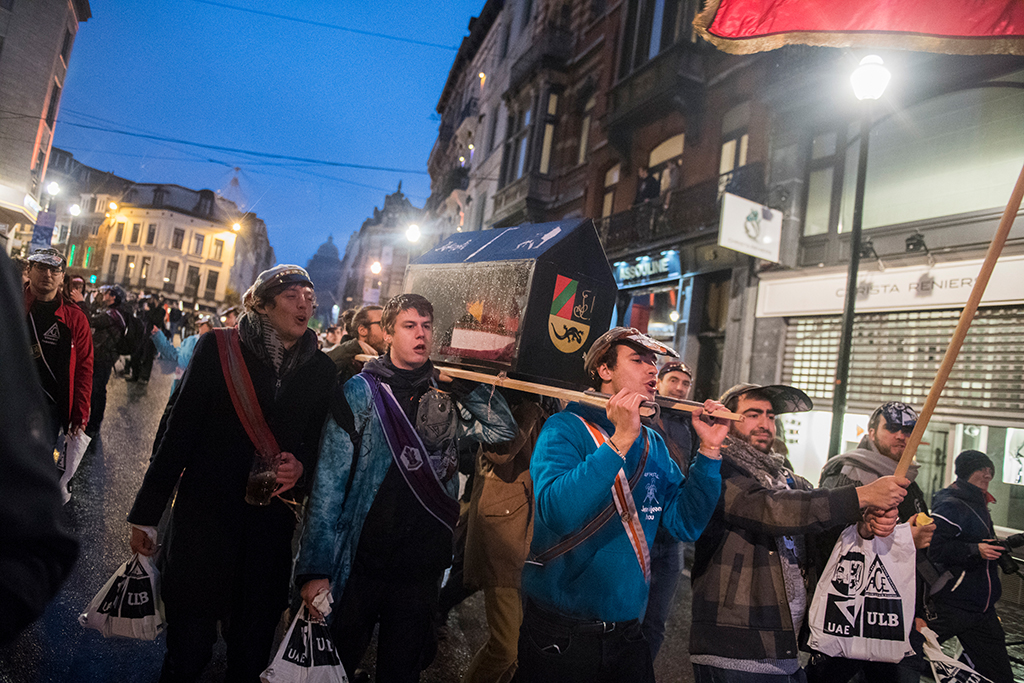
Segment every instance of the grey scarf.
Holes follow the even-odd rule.
[[[313,355],[307,350],[308,338],[311,334],[310,330],[290,349],[286,349],[277,332],[265,314],[247,310],[238,320],[240,341],[261,360],[273,368],[278,379],[283,377],[300,364],[308,356]]]
[[[773,451],[764,453],[743,440],[729,436],[723,444],[721,453],[724,460],[728,461],[747,472],[766,488],[771,489],[778,489],[787,487],[786,478],[785,457]]]

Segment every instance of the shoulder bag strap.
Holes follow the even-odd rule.
[[[607,506],[587,524],[578,531],[562,540],[547,550],[527,559],[527,563],[543,566],[547,562],[552,560],[570,551],[585,541],[599,530],[615,515],[617,510],[615,489],[619,488],[620,482],[618,476],[613,487],[613,502]],[[636,470],[628,482],[630,488],[637,484],[643,473],[649,452],[649,440],[646,429],[642,432],[644,437],[644,445],[642,455]],[[609,438],[600,427],[577,415],[583,423],[598,447],[604,444]],[[621,469],[619,474],[624,476]]]
[[[214,332],[216,336],[221,365],[231,399],[237,415],[250,439],[260,454],[269,457],[276,456],[281,450],[265,419],[258,401],[252,381],[244,362],[237,329],[233,328],[216,328]]]

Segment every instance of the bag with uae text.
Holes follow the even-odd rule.
[[[261,675],[260,680],[264,683],[348,683],[348,678],[333,643],[328,626],[323,620],[313,620],[309,615],[306,607],[303,603],[289,628],[271,664]]]
[[[145,640],[154,640],[165,627],[163,604],[159,593],[159,574],[151,557],[135,554],[116,571],[91,601],[86,611],[78,619],[83,627],[97,629],[106,637],[124,637]]]
[[[898,662],[913,652],[909,639],[914,617],[916,594],[916,553],[910,524],[897,525],[890,537],[865,540],[858,534],[856,525],[849,526],[842,533],[818,582],[808,616],[810,632],[809,647],[832,657],[883,662]]]

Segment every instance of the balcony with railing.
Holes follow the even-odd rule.
[[[535,172],[528,172],[518,179],[510,183],[497,192],[493,199],[494,204],[492,216],[493,224],[497,227],[530,221],[536,223],[540,208],[551,194],[552,180],[548,177]]]
[[[556,26],[548,26],[532,45],[513,65],[510,70],[509,91],[516,92],[528,78],[538,71],[546,69],[564,70],[568,60],[572,57],[573,37],[569,31]]]
[[[658,200],[634,206],[627,210],[600,219],[597,224],[602,243],[610,256],[665,239],[680,238],[709,230],[717,230],[722,195],[727,192],[761,203],[765,201],[764,171],[763,164],[755,163],[738,168],[717,178],[671,193],[667,208]]]

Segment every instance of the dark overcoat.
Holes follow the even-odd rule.
[[[179,477],[180,483],[172,511],[170,531],[162,541],[165,557],[161,591],[169,612],[225,615],[235,585],[260,586],[261,600],[269,610],[281,610],[286,606],[291,564],[291,542],[296,522],[294,507],[276,497],[268,507],[249,506],[244,500],[247,477],[256,451],[234,410],[220,363],[216,334],[206,334],[201,337],[173,401],[165,430],[128,518],[134,524],[156,527]],[[304,499],[316,465],[318,445],[336,376],[333,364],[321,351],[307,352],[297,366],[279,380],[273,368],[242,344],[242,353],[264,416],[282,451],[290,452],[304,465],[304,474],[295,489],[282,497],[291,500]],[[297,344],[309,346],[311,331]]]

